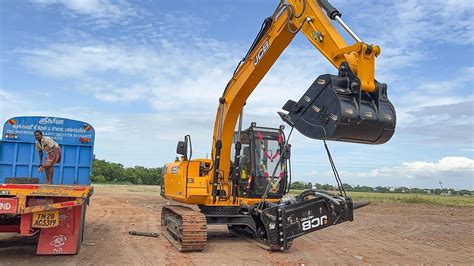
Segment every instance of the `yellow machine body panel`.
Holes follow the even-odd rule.
[[[202,164],[210,165],[211,161],[207,159],[197,159],[199,160],[183,161],[178,161],[166,165],[163,173],[165,196],[170,199],[187,204],[202,204],[206,201],[210,194],[208,185],[209,181],[209,177],[199,172]]]
[[[241,203],[249,205],[259,202],[262,198],[239,198],[239,200],[235,202],[231,199],[224,201],[218,201],[213,204],[213,197],[211,196],[212,186],[212,171],[206,173],[213,162],[209,159],[195,159],[189,161],[179,160],[164,166],[163,171],[164,191],[163,196],[169,199],[186,204],[228,206],[239,206]],[[276,202],[280,199],[268,199],[269,202]]]

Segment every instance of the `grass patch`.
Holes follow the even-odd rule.
[[[119,184],[93,184],[94,188],[98,191],[120,192],[125,193],[147,194],[154,195],[159,195],[161,190],[160,191],[160,186],[152,185],[141,185]]]
[[[468,196],[453,196],[431,195],[421,194],[399,193],[384,193],[362,192],[347,192],[354,200],[369,200],[375,202],[392,202],[413,203],[432,204],[436,205],[453,206],[474,206],[474,197]]]
[[[474,207],[474,196],[447,196],[423,194],[401,193],[385,193],[363,192],[346,192],[354,200],[368,200],[374,202],[379,202],[384,203],[391,202],[410,203],[427,204],[447,206],[451,206]],[[130,185],[108,184],[93,184],[94,187],[101,191],[108,191],[139,194],[159,195],[160,191],[160,186],[152,185]],[[302,190],[291,190],[290,195],[296,195],[302,192]]]
[[[448,196],[436,195],[422,194],[400,193],[385,193],[363,192],[347,192],[348,196],[352,197],[353,200],[368,200],[374,202],[389,202],[412,203],[427,204],[447,206],[455,206],[474,207],[474,196]],[[289,194],[297,194],[301,193],[301,190],[291,190]]]

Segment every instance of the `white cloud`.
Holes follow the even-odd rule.
[[[447,156],[435,161],[421,161],[405,162],[398,166],[384,167],[379,167],[367,172],[362,172],[340,171],[341,175],[348,178],[343,181],[354,184],[378,184],[392,186],[434,187],[436,187],[438,182],[441,181],[450,187],[459,188],[465,188],[474,189],[474,160],[468,157],[456,156]]]
[[[20,112],[26,108],[32,103],[28,100],[23,97],[14,93],[10,90],[5,88],[0,88],[0,124],[7,120],[13,113]]]
[[[53,44],[46,48],[33,49],[27,50],[16,50],[23,55],[22,61],[28,68],[43,75],[55,78],[80,78],[90,74],[102,73],[112,70],[122,74],[126,74],[130,75],[147,70],[156,55],[153,51],[137,48],[136,47],[129,50],[123,47],[112,45],[105,45],[100,43],[96,43],[92,45],[83,45],[58,43],[60,44]]]
[[[474,111],[474,101],[466,101],[455,104],[442,105],[419,108],[408,113],[404,124],[399,127],[400,130],[405,133],[414,134],[418,135],[423,141],[442,144],[451,143],[461,145],[467,148],[472,148],[474,145],[474,123],[472,119],[472,114]]]
[[[122,22],[126,22],[129,17],[138,16],[138,11],[134,7],[125,1],[95,0],[29,0],[34,4],[41,7],[58,6],[64,8],[64,13],[70,16],[83,16],[86,22],[90,22],[100,27],[105,27],[113,23]]]
[[[431,188],[439,186],[439,181],[442,181],[447,187],[461,189],[474,189],[474,159],[461,156],[446,156],[436,161],[417,161],[405,162],[385,167],[377,167],[372,163],[357,165],[351,165],[347,162],[336,165],[343,182],[354,185],[385,186],[400,186],[424,188]],[[315,170],[311,170],[304,176],[296,175],[296,179],[308,182],[328,183],[331,184],[335,183],[334,175],[328,166]],[[296,166],[301,167],[297,163]]]
[[[474,160],[466,157],[447,156],[442,158],[436,162],[428,162],[422,161],[406,162],[397,167],[386,167],[374,169],[368,173],[359,173],[358,176],[367,175],[373,177],[389,177],[410,178],[422,177],[423,178],[429,178],[447,176],[454,179],[467,176],[473,178],[474,178]],[[472,178],[471,181],[474,181]]]
[[[414,174],[420,175],[429,175],[428,171],[433,173],[447,171],[467,171],[471,174],[474,174],[474,160],[469,158],[463,157],[444,157],[437,162],[425,162],[419,161],[407,163],[402,164],[405,166],[406,170]]]
[[[473,146],[474,136],[474,120],[471,119],[471,115],[474,111],[474,95],[470,89],[474,84],[474,75],[472,67],[466,67],[452,72],[442,79],[436,78],[422,78],[410,83],[410,88],[399,92],[396,96],[391,98],[397,112],[397,130],[399,133],[416,135],[422,141],[436,145],[457,144],[468,148]]]
[[[23,65],[31,71],[69,84],[62,87],[93,94],[97,99],[110,102],[144,100],[158,111],[168,112],[185,107],[192,110],[198,110],[204,113],[214,114],[217,104],[217,100],[231,76],[235,65],[242,55],[241,48],[236,45],[218,41],[210,38],[194,37],[185,40],[163,38],[154,46],[120,43],[113,44],[92,40],[76,43],[54,43],[42,48],[28,49],[18,49]],[[334,70],[321,56],[311,48],[291,47],[268,73],[248,102],[248,109],[251,114],[273,116],[289,98],[298,99],[320,73]]]
[[[66,43],[60,44],[53,44],[45,48],[25,50],[17,50],[23,55],[22,61],[25,66],[32,71],[51,78],[74,83],[76,89],[93,92],[98,99],[109,101],[128,101],[142,99],[146,99],[158,109],[163,109],[181,101],[198,100],[207,100],[211,97],[217,99],[220,90],[224,87],[226,80],[230,75],[230,54],[220,51],[225,44],[214,45],[215,49],[211,47],[197,47],[190,49],[171,45],[164,39],[162,46],[156,49],[140,46],[114,45],[108,45],[98,42],[93,44],[83,45]]]

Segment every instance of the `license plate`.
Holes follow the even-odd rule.
[[[50,228],[55,227],[59,225],[59,211],[57,210],[53,210],[51,211],[46,211],[33,213],[33,216],[32,227],[37,228]]]

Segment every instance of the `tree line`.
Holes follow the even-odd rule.
[[[94,183],[112,183],[117,184],[158,185],[160,184],[161,174],[161,168],[148,168],[141,166],[129,167],[125,167],[119,163],[106,162],[108,161],[98,159],[94,159],[93,162],[91,180]]]
[[[473,192],[465,189],[457,190],[450,188],[440,189],[442,188],[430,189],[410,188],[402,186],[400,187],[388,187],[378,186],[374,187],[366,186],[360,186],[358,185],[354,186],[344,183],[343,187],[346,191],[361,192],[367,192],[390,193],[408,193],[429,194],[442,195],[440,194],[457,195],[473,195]],[[323,184],[315,183],[314,185],[310,182],[291,182],[291,189],[300,190],[315,188],[316,189],[329,191],[333,190],[337,190],[337,187],[329,184]]]

